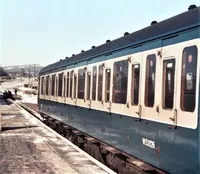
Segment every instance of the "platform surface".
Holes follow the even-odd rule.
[[[4,100],[0,99],[1,107],[0,109],[2,114],[2,131],[0,134],[0,173],[4,174],[8,174],[12,173],[17,174],[39,174],[43,173],[52,174],[104,174],[110,173],[97,165],[76,149],[54,133],[47,128],[41,123],[32,117],[31,115],[14,104],[7,105],[7,104]]]

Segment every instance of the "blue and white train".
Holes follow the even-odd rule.
[[[169,173],[200,174],[200,137],[199,92],[200,56],[199,52],[200,48],[200,7],[192,7],[188,11],[158,23],[154,21],[150,26],[130,34],[125,32],[124,36],[113,41],[107,40],[105,44],[95,47],[88,50],[45,67],[41,71],[39,76],[40,82],[38,101],[39,109],[41,113],[48,115],[65,123],[118,149],[140,159]]]

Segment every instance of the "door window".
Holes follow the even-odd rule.
[[[173,109],[174,103],[174,88],[175,72],[175,59],[167,59],[169,60],[164,60],[163,63],[163,99],[164,97],[163,102],[163,108],[166,109]]]
[[[146,71],[146,76],[145,93],[145,106],[149,107],[153,107],[154,106],[155,92],[155,82],[156,66],[156,55],[154,54],[152,54],[147,56]]]
[[[140,76],[140,64],[135,64],[133,65],[132,66],[132,77],[131,92],[131,101],[132,105],[138,105],[139,97],[139,92]]]
[[[195,101],[196,89],[196,85],[197,59],[197,47],[195,46],[192,46],[184,48],[182,56],[182,66],[181,85],[181,102],[180,104],[183,111],[193,112],[195,108]]]
[[[110,100],[110,82],[111,70],[110,69],[106,69],[106,73],[105,86],[105,102],[109,102]]]

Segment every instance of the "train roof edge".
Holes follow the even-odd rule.
[[[92,48],[91,49],[72,56],[69,58],[64,59],[57,62],[49,65],[41,69],[40,74],[39,72],[40,75],[53,69],[56,69],[67,66],[80,61],[87,59],[91,59],[97,56],[107,54],[108,52],[112,52],[117,50],[136,45],[155,39],[157,39],[166,35],[172,34],[179,31],[185,30],[192,27],[196,27],[200,26],[200,6],[193,9],[187,11],[170,18],[157,23],[155,22],[151,25],[147,27],[129,34],[127,34],[122,37],[116,39],[112,41],[107,42],[99,46]]]

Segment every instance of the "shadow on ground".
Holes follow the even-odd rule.
[[[6,127],[2,127],[2,132],[5,131],[14,130],[21,129],[34,128],[39,126],[32,126],[26,125],[28,126],[16,126]]]

